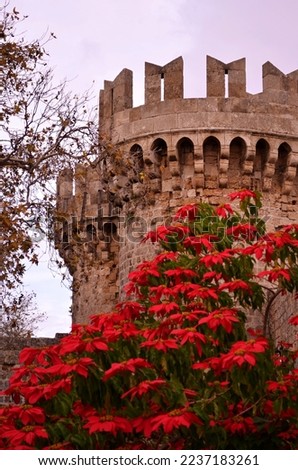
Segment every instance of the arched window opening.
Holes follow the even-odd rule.
[[[253,176],[252,189],[262,190],[263,186],[263,180],[265,167],[268,160],[269,152],[269,145],[267,141],[261,138],[256,145],[256,150],[253,169]]]
[[[154,163],[153,168],[153,172],[154,178],[161,178],[162,181],[169,179],[171,175],[169,170],[168,163],[168,148],[166,142],[162,139],[156,139],[151,146],[151,158]]]
[[[220,145],[220,142],[214,137],[209,137],[204,141],[203,148],[204,167],[205,183],[205,188],[218,188],[219,172]]]
[[[188,138],[181,138],[177,144],[178,157],[179,161],[181,175],[185,178],[192,178],[194,173],[194,145],[192,141]]]
[[[143,150],[141,146],[137,144],[135,144],[131,147],[130,152],[131,162],[134,174],[135,174],[135,178],[133,178],[134,182],[142,182],[143,180],[144,163],[143,154]]]
[[[283,143],[279,146],[278,151],[278,156],[275,167],[275,171],[272,184],[275,189],[281,190],[283,185],[284,180],[289,161],[289,157],[291,150],[290,146],[286,143]]]
[[[96,229],[93,224],[88,224],[86,227],[86,235],[87,241],[95,241],[97,234]]]
[[[228,187],[233,188],[238,188],[242,186],[242,180],[241,182],[242,172],[243,166],[246,154],[246,144],[244,140],[238,137],[236,137],[231,141],[230,146],[229,164],[228,171]]]
[[[179,161],[181,165],[193,165],[194,146],[193,142],[188,138],[181,138],[177,144],[178,155],[179,157]]]
[[[158,137],[153,143],[151,147],[151,153],[152,151],[154,157],[154,161],[161,167],[167,168],[165,167],[169,166],[167,164],[167,146],[166,142],[162,139]]]

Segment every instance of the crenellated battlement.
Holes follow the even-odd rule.
[[[252,102],[263,100],[271,103],[282,104],[290,104],[290,101],[285,102],[285,97],[295,95],[292,105],[297,106],[298,83],[298,70],[285,74],[269,62],[264,63],[262,71],[263,83],[263,91],[254,96],[246,92],[246,60],[243,58],[226,64],[212,57],[207,56],[206,66],[207,98],[245,98]],[[145,84],[144,88],[145,106],[157,104],[164,101],[184,99],[184,86],[183,61],[182,56],[163,66],[145,62]],[[104,88],[100,93],[100,125],[105,128],[107,120],[119,112],[133,108],[133,72],[127,69],[123,69],[114,81],[104,81]]]
[[[57,209],[60,218],[57,227],[57,245],[74,278],[73,317],[75,322],[82,321],[90,314],[111,309],[122,293],[129,271],[154,249],[139,243],[144,233],[153,228],[185,203],[207,200],[215,205],[226,200],[227,194],[239,188],[249,188],[263,191],[264,214],[271,228],[291,222],[298,223],[298,70],[286,75],[268,61],[263,66],[263,91],[254,95],[246,92],[246,67],[244,58],[226,64],[208,55],[206,67],[207,93],[206,98],[184,98],[183,85],[183,59],[180,57],[163,66],[145,62],[144,105],[133,107],[133,73],[126,68],[112,81],[105,81],[100,94],[100,131],[103,139],[109,142],[110,152],[99,156],[97,165],[88,167],[78,166],[73,174],[69,169],[60,175],[58,182]]]

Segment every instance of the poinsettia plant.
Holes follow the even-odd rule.
[[[293,345],[284,343],[278,353],[273,338],[266,336],[266,324],[261,332],[248,328],[247,317],[253,310],[261,319],[268,300],[267,291],[296,294],[298,283],[298,225],[289,225],[269,234],[259,214],[261,203],[260,195],[248,189],[230,194],[231,203],[241,200],[237,211],[228,203],[216,207],[203,202],[181,208],[174,217],[171,225],[159,227],[148,233],[143,242],[153,242],[160,248],[153,260],[143,262],[130,274],[126,290],[127,299],[118,304],[112,312],[92,316],[89,324],[74,325],[71,333],[52,346],[41,348],[25,348],[20,355],[20,366],[15,370],[6,393],[12,397],[13,403],[0,409],[0,447],[8,449],[298,449],[298,369],[296,363],[298,354]],[[288,318],[292,329],[298,326],[298,316],[294,314]]]

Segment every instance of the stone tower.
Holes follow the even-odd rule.
[[[298,222],[298,70],[286,75],[269,62],[263,64],[263,92],[253,95],[246,92],[245,58],[226,64],[212,57],[207,57],[207,98],[183,98],[183,59],[179,57],[166,65],[145,64],[145,104],[133,108],[133,74],[126,68],[112,81],[105,81],[100,94],[100,131],[110,149],[97,165],[87,168],[78,166],[74,174],[69,170],[61,174],[58,181],[58,211],[61,216],[57,231],[58,247],[73,277],[73,323],[87,321],[89,315],[110,310],[122,296],[128,273],[139,262],[153,253],[153,247],[140,243],[144,233],[162,223],[176,209],[187,203],[203,200],[216,204],[226,200],[227,194],[238,188],[258,189],[263,192],[264,213],[272,228],[285,223]]]

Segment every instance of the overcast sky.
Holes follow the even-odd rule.
[[[134,106],[143,104],[144,61],[164,65],[180,55],[184,57],[185,97],[205,97],[205,72],[206,54],[227,63],[246,56],[247,63],[247,92],[260,93],[262,84],[262,64],[268,60],[285,73],[298,69],[298,4],[297,0],[14,0],[10,0],[10,5],[29,17],[22,26],[26,38],[39,38],[48,30],[56,35],[57,39],[48,44],[49,64],[54,68],[57,81],[67,78],[71,80],[70,87],[74,92],[82,92],[93,86],[95,100],[104,80],[112,80],[124,68],[130,68],[134,74]],[[57,332],[68,331],[70,327],[69,306],[69,292],[60,285],[59,276],[54,277],[47,267],[47,259],[45,255],[39,269],[31,268],[26,278],[27,287],[37,291],[39,308],[47,312],[48,320],[39,330],[38,335],[52,336]]]

